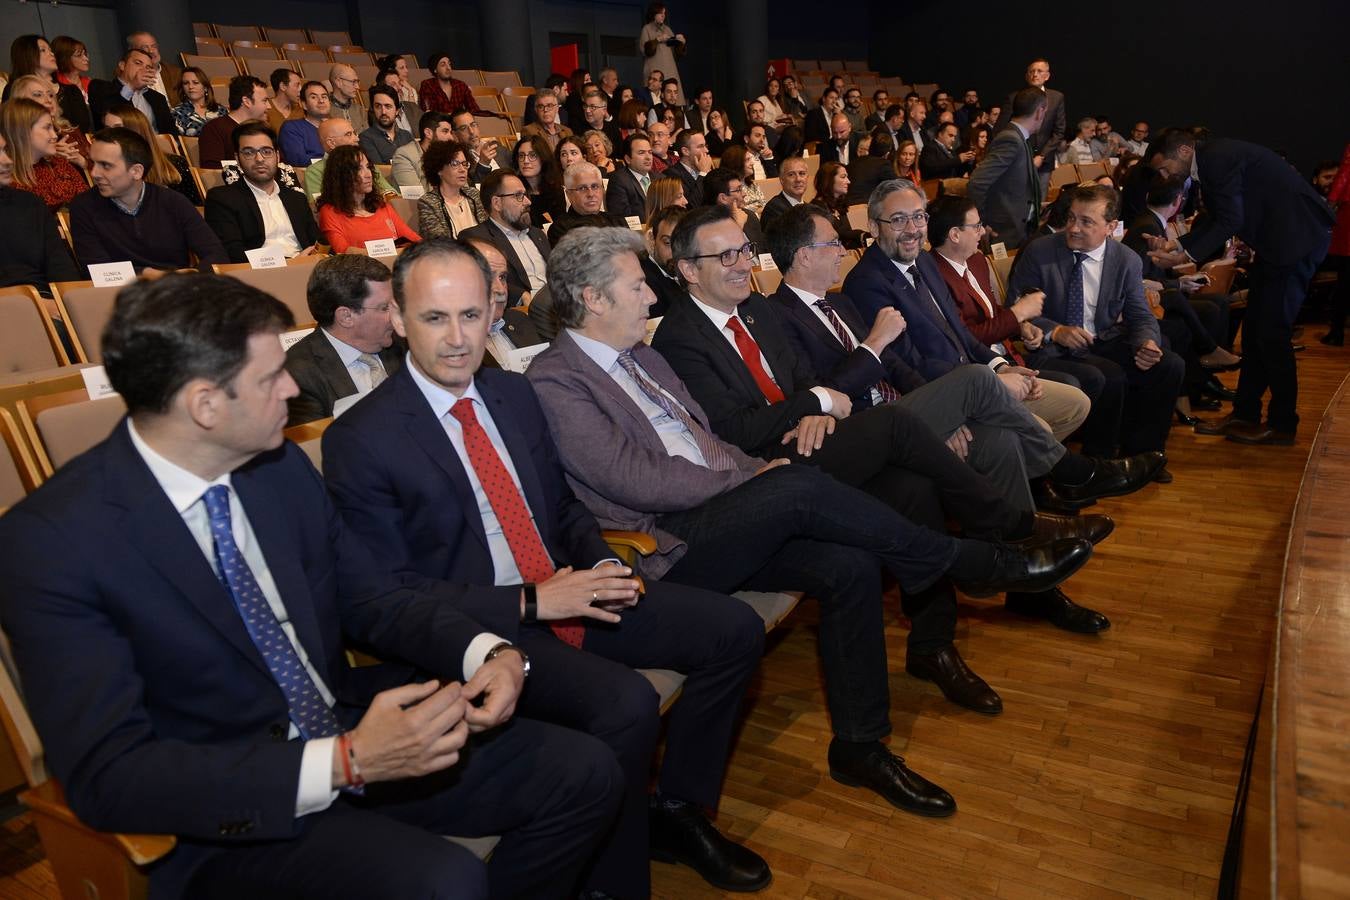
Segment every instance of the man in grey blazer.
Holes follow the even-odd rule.
[[[1036,168],[1044,175],[1050,174],[1055,168],[1058,155],[1065,148],[1067,121],[1065,98],[1062,92],[1046,87],[1051,75],[1050,64],[1045,58],[1031,60],[1025,72],[1025,79],[1029,88],[1040,92],[1045,96],[1047,108],[1046,115],[1036,130],[1031,133],[1030,138]],[[1010,116],[1015,115],[1012,111],[1016,92],[1008,98],[994,126],[995,134],[1007,127]]]
[[[364,255],[342,255],[326,258],[315,265],[307,286],[307,303],[318,327],[287,350],[285,367],[300,389],[296,396],[288,400],[288,426],[292,426],[332,416],[336,402],[354,394],[366,394],[402,366],[403,350],[395,344],[390,312],[392,302],[391,273],[382,262]]]
[[[1041,184],[1033,159],[1032,139],[1047,115],[1046,95],[1037,88],[1025,88],[1015,94],[1010,102],[1011,124],[992,138],[986,154],[969,177],[967,194],[977,205],[992,242],[1002,242],[1008,250],[1020,249],[1030,231],[1035,230],[1040,212]]]
[[[1077,374],[1084,369],[1098,371],[1106,384],[1084,426],[1084,454],[1111,458],[1118,449],[1125,455],[1164,450],[1184,372],[1183,359],[1164,347],[1157,322],[1144,296],[1141,263],[1137,255],[1110,238],[1119,215],[1119,196],[1114,189],[1100,184],[1074,188],[1065,231],[1037,240],[1020,255],[1019,264],[1012,276],[1008,296],[1017,297],[1032,289],[1045,291],[1042,315],[1031,320],[1046,335],[1041,347],[1028,357],[1029,366]]]

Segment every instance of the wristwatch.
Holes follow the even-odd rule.
[[[502,641],[491,648],[486,654],[484,658],[485,662],[491,661],[503,652],[510,651],[514,651],[520,656],[524,678],[528,678],[531,670],[531,663],[529,657],[522,648],[507,641]]]

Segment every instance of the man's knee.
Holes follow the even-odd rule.
[[[422,853],[416,863],[410,863],[390,879],[389,896],[443,900],[470,898],[486,900],[490,895],[487,866],[465,847],[446,839],[442,848]]]
[[[635,670],[615,664],[603,703],[596,704],[587,732],[598,736],[610,738],[609,743],[622,743],[626,749],[641,753],[654,748],[660,727],[660,698],[650,681]],[[618,736],[622,736],[621,740],[614,740]]]

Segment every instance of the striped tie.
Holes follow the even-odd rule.
[[[671,398],[657,385],[652,382],[638,365],[630,349],[619,353],[617,362],[647,396],[669,416],[684,425],[708,466],[715,471],[730,471],[737,467],[734,460],[723,444],[698,424],[679,403]]]
[[[850,331],[840,318],[830,302],[823,298],[816,301],[816,305],[827,318],[846,352],[851,353],[857,345]],[[900,397],[900,392],[890,384],[888,380],[883,378],[876,383],[875,388],[878,392],[883,403],[892,402]]]

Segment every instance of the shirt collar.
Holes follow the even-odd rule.
[[[433,382],[420,372],[409,354],[405,360],[404,366],[410,373],[416,385],[427,401],[437,421],[443,420],[453,406],[461,399],[469,399],[480,407],[485,406],[483,399],[477,389],[476,382],[472,380],[459,398],[448,390]]]
[[[690,296],[695,305],[711,320],[719,332],[727,328],[729,320],[736,315],[733,313],[726,313],[702,302],[691,293]]]
[[[935,251],[937,255],[941,256],[957,273],[959,277],[964,278],[968,267],[967,262],[955,260],[940,251]]]
[[[1103,241],[1101,245],[1094,249],[1089,251],[1069,251],[1072,252],[1084,252],[1087,258],[1095,262],[1101,262],[1104,258],[1106,250],[1105,250],[1107,243],[1112,239],[1109,237]]]
[[[127,425],[130,438],[134,446],[180,516],[186,514],[191,507],[200,500],[208,488],[221,484],[232,489],[230,473],[226,473],[209,482],[169,460],[153,449],[139,434],[132,420],[128,417]]]
[[[490,222],[510,240],[516,241],[520,241],[528,236],[528,229],[521,231],[507,225],[492,218],[488,218]]]
[[[265,201],[279,197],[279,186],[275,180],[271,181],[273,189],[271,193],[262,190],[241,174],[241,178],[257,199]]]
[[[320,330],[327,339],[337,353],[344,366],[349,366],[360,358],[362,351],[337,338],[325,328],[320,327]]]
[[[490,325],[489,332],[490,334],[499,335],[504,333],[506,325],[504,318],[498,318]]]
[[[783,195],[791,207],[803,204],[804,200],[796,199],[784,193]]]
[[[808,307],[812,307],[823,298],[815,295],[785,281],[784,284],[798,296]]]
[[[143,206],[147,195],[148,187],[148,183],[142,180],[141,185],[141,192],[134,207],[128,207],[119,199],[115,197],[109,198],[114,205],[120,210],[126,214],[133,216],[137,215]]]
[[[1030,139],[1030,133],[1026,130],[1017,122],[1013,121],[1011,124],[1016,128],[1019,134],[1021,134],[1023,141]]]
[[[1149,210],[1161,224],[1165,233],[1168,222],[1162,215],[1152,208],[1150,206]]]
[[[607,344],[587,336],[572,328],[568,328],[567,332],[586,356],[596,363],[603,371],[609,372],[616,363],[620,352]]]

